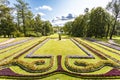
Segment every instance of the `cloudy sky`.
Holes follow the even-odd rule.
[[[74,20],[74,18],[80,14],[83,14],[84,13],[84,9],[87,8],[91,9],[90,10],[95,7],[101,6],[101,7],[105,8],[108,2],[112,0],[23,0],[28,3],[29,3],[29,5],[31,8],[32,12],[36,15],[36,14],[40,14],[41,15],[43,20],[48,20],[54,24],[57,24],[55,25],[59,24],[61,25],[65,23],[66,22],[72,20],[70,21]],[[17,2],[14,0],[8,0],[11,2],[11,6],[15,3]]]

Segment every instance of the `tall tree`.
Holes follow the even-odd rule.
[[[92,10],[91,12],[89,25],[90,27],[89,28],[90,32],[88,32],[93,34],[91,35],[89,36],[95,36],[97,39],[99,37],[100,38],[104,37],[106,32],[106,13],[104,9],[100,7],[96,7],[98,8]]]
[[[114,18],[114,22],[112,30],[110,34],[110,39],[112,39],[113,34],[114,34],[117,20],[120,15],[120,0],[112,0],[112,1],[108,3],[107,8],[107,9],[111,11],[114,16],[115,20]]]
[[[28,5],[30,5],[22,0],[16,0],[18,4],[14,4],[17,10],[17,11],[18,25],[20,24],[19,20],[20,22],[20,17],[22,19],[23,29],[24,36],[26,36],[26,25],[25,20],[26,22],[25,18],[26,20],[26,14],[29,10],[27,9],[29,9]]]
[[[65,24],[63,28],[64,32],[67,34],[71,35],[71,30],[73,26],[72,27],[73,22],[69,22],[65,23]]]

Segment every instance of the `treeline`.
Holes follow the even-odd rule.
[[[104,37],[112,39],[112,37],[115,33],[116,35],[116,29],[119,29],[116,27],[120,27],[120,26],[118,26],[120,23],[118,19],[120,16],[120,0],[112,0],[112,2],[109,2],[106,9],[104,9],[101,7],[93,8],[90,12],[88,8],[87,7],[84,11],[85,14],[81,15],[78,16],[74,21],[66,23],[64,27],[63,26],[63,30],[64,30],[66,34],[68,34],[72,36],[81,37],[89,37],[102,38]],[[107,10],[111,11],[112,14],[110,14]]]
[[[13,8],[12,6],[12,8],[8,6],[10,4],[8,0],[0,0],[0,36],[7,37],[31,37],[29,36],[37,37],[45,35],[46,37],[46,35],[50,35],[53,31],[53,29],[51,23],[49,21],[45,21],[41,20],[41,16],[39,14],[35,16],[30,9],[29,4],[27,3],[22,0],[15,0],[17,1],[16,5],[15,3]],[[16,16],[12,14],[16,11]]]

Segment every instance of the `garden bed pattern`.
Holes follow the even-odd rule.
[[[36,77],[41,76],[41,78],[53,75],[58,73],[62,73],[68,75],[83,77],[104,77],[108,76],[106,77],[113,76],[120,76],[120,70],[119,72],[120,65],[113,62],[111,62],[108,60],[107,60],[106,56],[109,58],[111,58],[109,55],[109,57],[106,54],[105,56],[99,53],[96,52],[99,51],[86,44],[78,41],[78,40],[74,39],[76,40],[71,39],[73,42],[74,43],[88,55],[89,56],[66,56],[64,63],[65,61],[65,67],[69,70],[64,70],[64,68],[62,66],[62,56],[60,55],[57,56],[57,64],[58,66],[56,70],[48,73],[35,75],[28,75],[18,74],[14,72],[9,68],[7,68],[0,70],[0,76],[4,76],[21,77]],[[54,57],[50,55],[46,56],[37,55],[33,55],[33,53],[48,41],[50,39],[46,39],[34,45],[25,51],[18,55],[19,56],[14,57],[13,61],[9,62],[8,63],[15,66],[17,65],[18,66],[24,70],[29,72],[32,73],[40,73],[45,72],[51,69],[54,63],[53,64],[54,60]],[[88,49],[89,50],[93,52],[99,57],[104,60],[104,61],[94,64],[90,64],[86,62],[82,62],[76,61],[73,63],[78,67],[72,66],[69,64],[69,60],[68,59],[70,58],[83,59],[81,58],[86,59],[95,59],[95,57],[90,54],[86,49]],[[37,68],[37,66],[37,65],[41,65],[45,63],[43,59],[43,61],[38,61],[30,63],[29,63],[22,61],[18,60],[19,57],[29,51],[31,52],[24,57],[27,58],[50,58],[50,65],[46,67],[41,68]],[[115,68],[105,74],[93,75],[94,74],[87,75],[89,74],[80,74],[83,73],[97,71],[104,67],[105,66],[109,66]],[[84,66],[84,68],[79,68],[79,66]],[[83,46],[87,48],[85,49],[86,48],[81,47]],[[3,65],[8,65],[7,63]],[[36,66],[33,66],[35,63],[36,65]],[[115,61],[114,59],[113,61]],[[30,65],[32,64],[34,64],[32,65]]]

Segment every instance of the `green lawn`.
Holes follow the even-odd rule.
[[[32,54],[35,55],[50,55],[54,56],[54,62],[53,67],[49,71],[41,73],[31,73],[23,70],[20,67],[16,66],[11,66],[10,68],[15,72],[21,74],[31,75],[32,74],[32,75],[43,74],[51,72],[57,69],[57,57],[55,56],[60,55],[62,55],[62,66],[64,70],[69,71],[65,66],[64,64],[65,60],[65,57],[69,55],[88,56],[88,55],[79,48],[69,39],[64,39],[60,40],[56,39],[51,39],[47,42],[41,47]],[[28,45],[29,47],[31,46],[38,42],[38,41],[43,39],[46,37],[41,37],[43,38],[36,38],[32,40],[25,43],[19,47],[4,53],[5,54],[0,54],[0,58],[1,58],[0,60],[4,58],[4,57],[14,53],[15,52],[20,51],[18,50],[25,49]],[[80,80],[82,79],[70,76],[60,73],[60,74],[53,75],[39,80],[65,80],[63,79],[68,80]],[[99,47],[99,46],[96,46],[100,44],[96,44],[92,42],[84,40],[79,38],[82,42],[86,43],[91,46],[105,53],[106,54],[110,55],[115,58],[119,60],[120,60],[116,54],[112,54],[111,52]],[[73,65],[75,64],[73,63],[77,60],[83,61],[91,63],[96,63],[102,60],[93,53],[90,50],[91,54],[96,58],[94,59],[71,59],[69,58],[70,65],[75,66],[77,65]],[[107,66],[105,67],[100,70],[94,72],[86,73],[81,73],[84,74],[103,74],[109,71],[114,68],[110,67]],[[36,61],[36,60],[40,60],[40,59],[39,58],[35,59],[34,57],[34,59],[30,58],[24,58],[28,53],[29,55],[29,52],[33,50],[31,50],[28,52],[26,53],[20,57],[18,58],[21,60],[28,62]],[[41,60],[44,60],[45,60],[45,64],[41,65],[42,66],[48,66],[49,64],[49,60],[51,59],[42,58]],[[119,53],[120,52],[113,49],[106,47],[107,48],[114,51]],[[11,47],[6,49],[4,49],[1,51],[7,50],[11,48],[12,48],[16,47],[14,46]],[[51,36],[53,37],[58,36],[56,35],[58,34],[54,34],[54,35]],[[20,40],[25,39],[23,38],[19,39],[17,40]],[[20,53],[16,53],[17,55]],[[19,45],[15,45],[17,46]],[[99,45],[101,46],[103,45]],[[105,47],[104,45],[103,47]],[[66,38],[66,35],[65,36]]]
[[[45,55],[52,55],[54,56],[59,55],[63,55],[61,56],[66,55],[74,55],[87,56],[84,52],[80,49],[69,39],[64,39],[60,40],[54,39],[52,39],[50,40],[35,52],[34,54]]]
[[[0,38],[0,43],[5,41],[9,39],[10,38]]]

